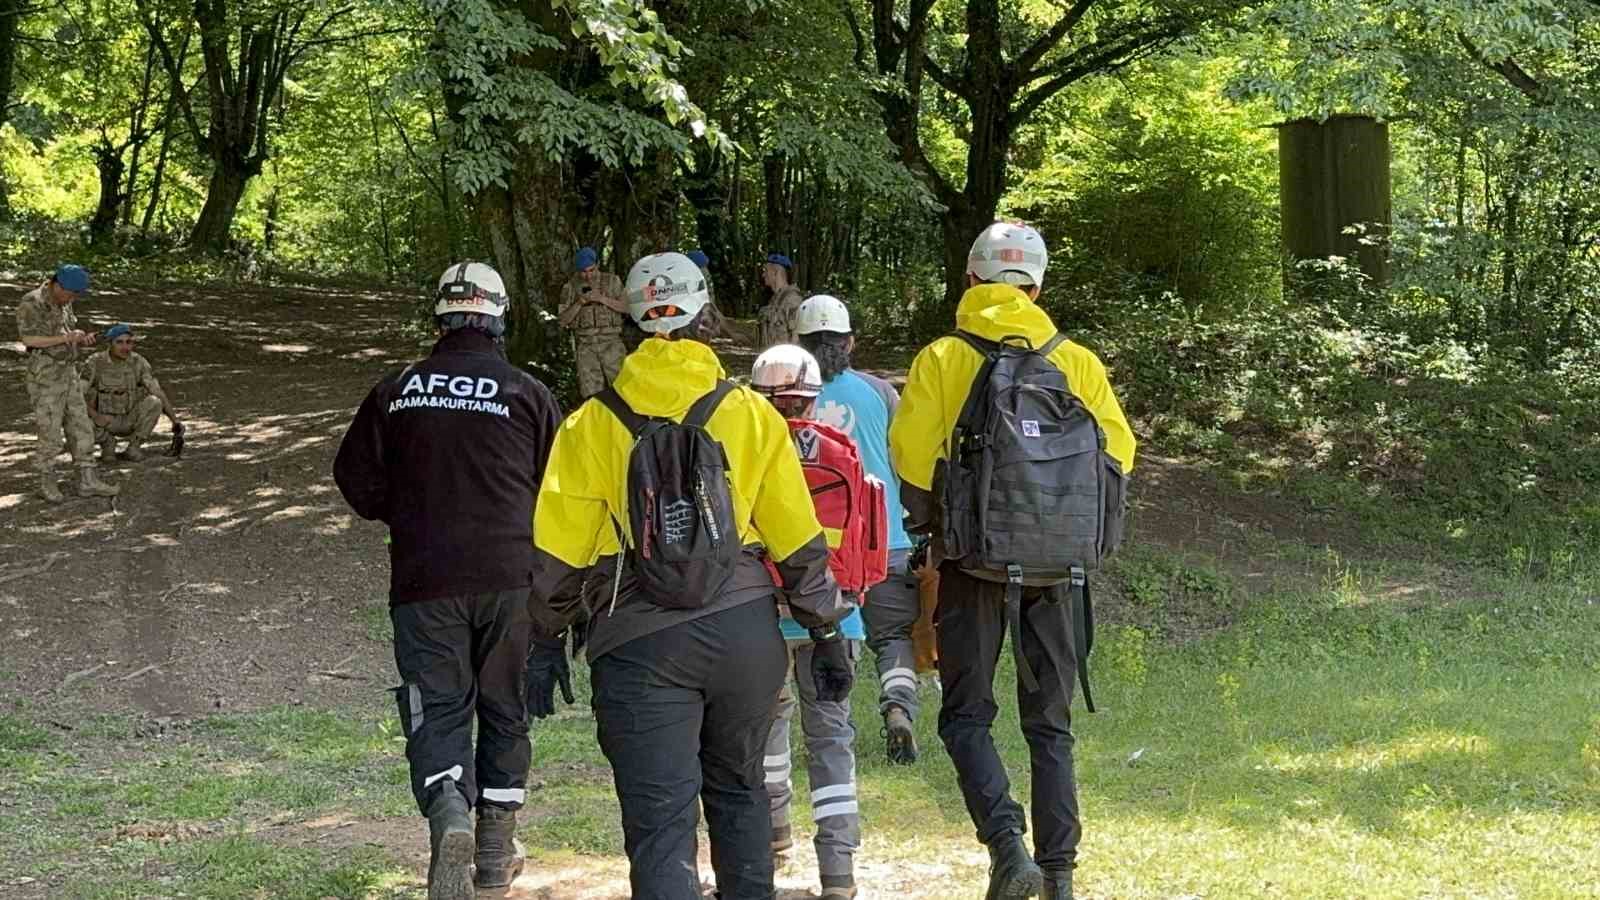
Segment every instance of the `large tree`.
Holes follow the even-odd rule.
[[[878,96],[887,133],[899,151],[902,162],[922,179],[944,209],[941,218],[946,276],[946,302],[953,305],[962,293],[967,252],[974,235],[993,220],[1007,186],[1013,145],[1019,132],[1051,98],[1082,79],[1120,69],[1252,4],[1249,0],[1134,0],[1034,0],[1027,2],[928,0],[870,0],[870,35],[862,25],[854,3],[843,6],[854,32],[858,58],[865,64],[870,43],[873,74],[882,80]],[[925,108],[931,98],[952,108],[967,149],[962,171],[944,171],[924,148]]]
[[[326,0],[200,0],[178,7],[160,0],[136,0],[141,20],[154,44],[174,96],[177,116],[203,156],[212,162],[206,201],[188,239],[192,248],[218,254],[227,248],[235,214],[250,180],[260,174],[271,153],[272,109],[293,66],[312,50],[375,32],[377,25],[364,29],[351,21],[378,10]],[[192,91],[184,83],[184,64],[174,35],[194,28],[198,33],[204,88]]]
[[[684,48],[643,0],[425,0],[437,23],[436,63],[452,119],[456,184],[473,202],[477,219],[513,300],[509,353],[518,364],[549,365],[561,344],[551,327],[555,294],[570,269],[571,251],[580,244],[609,242],[615,256],[628,258],[644,250],[664,249],[675,225],[679,197],[675,161],[710,127],[673,72]]]

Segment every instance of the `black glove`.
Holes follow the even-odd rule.
[[[533,718],[545,718],[555,713],[555,689],[559,685],[565,702],[572,705],[575,701],[571,685],[571,672],[565,651],[565,634],[554,638],[534,637],[530,645],[526,677],[526,703],[529,716]]]
[[[176,458],[181,457],[185,442],[185,428],[182,423],[174,421],[171,423],[172,437],[171,443],[165,455]]]
[[[931,543],[931,538],[922,537],[914,543],[908,558],[907,572],[915,572],[924,567],[928,562]]]
[[[813,647],[811,673],[819,702],[838,702],[847,700],[855,680],[854,667],[850,658],[848,641],[844,640],[836,625],[810,630]]]

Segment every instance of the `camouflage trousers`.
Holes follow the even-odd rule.
[[[616,377],[626,354],[626,350],[619,337],[596,337],[592,338],[578,337],[576,345],[576,366],[580,396],[586,398],[595,395],[606,388]]]
[[[128,437],[134,446],[150,438],[158,422],[162,412],[162,402],[158,397],[146,396],[139,402],[131,413],[111,417],[111,421],[105,426],[96,425],[94,431],[94,442],[99,443],[119,437]]]
[[[35,468],[41,472],[48,472],[65,444],[69,446],[74,462],[80,466],[93,466],[93,427],[84,399],[83,388],[75,366],[69,362],[58,362],[36,352],[30,355],[24,377],[25,385],[33,412],[38,440],[35,455]]]

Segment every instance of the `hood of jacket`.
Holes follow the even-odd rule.
[[[981,284],[966,291],[957,307],[956,324],[959,329],[992,341],[1000,341],[1012,337],[1025,337],[1035,349],[1041,347],[1057,333],[1057,328],[1048,315],[1020,289],[1007,284]]]
[[[686,339],[674,340],[650,337],[625,359],[614,383],[615,389],[634,411],[642,415],[679,419],[694,402],[712,390],[718,380],[725,379],[726,375],[712,348],[705,344]]]

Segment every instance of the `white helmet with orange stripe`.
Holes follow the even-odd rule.
[[[983,282],[1002,282],[1024,288],[1041,287],[1048,261],[1048,255],[1044,240],[1034,228],[1021,224],[996,222],[978,235],[970,250],[967,271]]]

